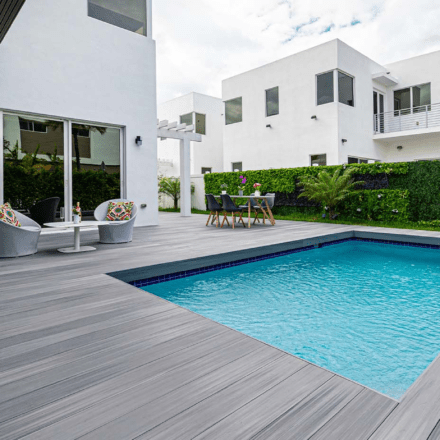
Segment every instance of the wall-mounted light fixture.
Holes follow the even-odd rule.
[[[271,124],[267,124],[266,127],[267,128],[271,128]]]
[[[347,139],[341,139],[341,140],[343,144],[347,142]]]
[[[314,115],[310,117],[312,118],[310,119],[314,119],[317,120],[317,116],[315,115]]]
[[[142,146],[142,140],[141,136],[137,136],[135,140],[136,145],[138,146]]]
[[[398,151],[399,150],[402,150],[403,146],[397,146]]]

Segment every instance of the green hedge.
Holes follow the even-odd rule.
[[[60,197],[60,206],[64,206],[63,167],[57,167],[53,170],[37,169],[27,170],[9,163],[5,163],[4,168],[4,200],[11,203],[14,208],[20,208],[25,209],[31,206],[37,201],[56,196]],[[119,173],[109,174],[99,171],[73,171],[73,203],[80,202],[82,210],[93,210],[101,203],[106,200],[120,197],[120,177]]]
[[[366,190],[356,191],[344,200],[339,210],[342,216],[346,216],[350,218],[365,220],[384,221],[408,221],[409,217],[409,194],[408,190],[391,190]]]
[[[327,166],[275,169],[263,170],[256,170],[241,172],[211,173],[204,175],[205,187],[205,192],[212,194],[221,194],[221,184],[228,184],[228,193],[232,195],[238,194],[238,187],[241,182],[240,175],[244,175],[247,180],[244,191],[245,195],[253,192],[253,184],[257,182],[261,184],[261,192],[279,192],[290,193],[295,190],[298,177],[304,175],[311,175],[316,176],[321,170],[327,170],[331,173],[342,166],[337,166]],[[356,174],[366,174],[375,175],[381,173],[397,175],[407,174],[408,170],[408,163],[404,162],[400,163],[385,163],[363,164],[351,164],[347,166],[356,168]]]
[[[390,220],[430,221],[440,219],[440,161],[361,164],[351,164],[347,166],[356,168],[355,174],[372,176],[382,173],[387,174],[389,185],[388,189],[376,190],[363,190],[352,196],[337,209],[344,215],[355,218],[389,221]],[[248,194],[253,192],[253,184],[257,182],[262,184],[261,192],[279,192],[291,195],[295,190],[298,177],[304,175],[315,175],[323,170],[327,170],[331,173],[341,165],[336,166],[293,168],[205,174],[205,193],[220,194],[222,184],[228,184],[228,194],[238,194],[238,187],[240,183],[239,175],[244,175],[247,179],[244,192]],[[309,208],[294,207],[298,211],[309,210],[314,208]],[[275,209],[282,211],[283,206]],[[378,198],[379,193],[384,197]],[[393,209],[399,212],[393,213]]]

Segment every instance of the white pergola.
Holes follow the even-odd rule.
[[[201,135],[193,132],[194,128],[194,125],[180,124],[173,122],[169,123],[168,120],[158,121],[157,122],[157,137],[161,139],[180,139],[180,211],[182,216],[191,216],[191,180],[190,173],[190,141],[199,142],[203,141]]]

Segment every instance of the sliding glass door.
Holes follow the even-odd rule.
[[[30,207],[37,202],[52,197],[60,197],[57,217],[69,220],[72,206],[79,202],[85,214],[93,218],[93,210],[100,204],[109,199],[120,198],[123,193],[123,128],[23,114],[2,113],[0,110],[0,120],[2,131],[1,142],[3,147],[0,153],[0,203],[9,202],[14,209],[27,213]]]

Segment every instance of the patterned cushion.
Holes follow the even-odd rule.
[[[107,221],[119,221],[130,220],[131,216],[132,209],[135,202],[114,202],[110,201],[108,206],[108,210],[106,218]]]
[[[10,224],[17,227],[21,227],[21,224],[16,217],[15,213],[12,209],[11,205],[8,203],[3,204],[5,205],[0,205],[0,221],[2,221],[8,224]]]

